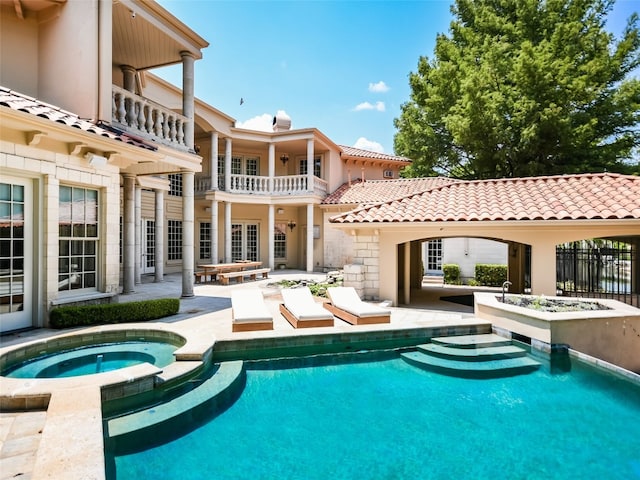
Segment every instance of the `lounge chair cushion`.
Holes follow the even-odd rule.
[[[390,315],[391,311],[373,304],[367,303],[362,301],[353,287],[331,287],[327,289],[327,294],[332,304],[336,307],[358,317],[368,317],[375,316]]]
[[[314,299],[308,287],[299,287],[301,288],[282,289],[281,293],[285,307],[299,320],[310,320],[333,319],[333,315],[325,309],[318,303]]]
[[[245,289],[231,292],[231,298],[233,314],[233,321],[237,323],[252,322],[266,322],[274,320],[271,314],[264,302],[264,298],[262,292],[256,289]]]

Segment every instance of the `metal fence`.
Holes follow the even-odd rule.
[[[563,296],[582,296],[596,298],[612,298],[636,306],[640,305],[640,295],[632,273],[632,266],[637,260],[635,251],[630,244],[608,240],[594,240],[588,241],[574,242],[557,246],[556,251],[557,287]]]

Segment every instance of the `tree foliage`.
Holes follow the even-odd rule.
[[[620,40],[605,30],[605,23],[614,1],[598,0],[456,0],[449,35],[438,34],[433,60],[420,57],[417,70],[409,75],[411,94],[394,123],[397,130],[394,140],[395,153],[414,159],[414,164],[406,170],[406,176],[446,175],[464,179],[510,177],[549,174],[613,171],[640,174],[637,157],[631,160],[640,145],[640,79],[632,75],[640,65],[640,33],[637,13],[630,16]]]

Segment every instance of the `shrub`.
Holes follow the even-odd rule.
[[[459,265],[455,264],[443,264],[442,268],[444,275],[444,284],[461,284],[460,275],[460,269]]]
[[[500,287],[507,278],[507,265],[489,264],[476,264],[475,269],[475,279],[480,285]]]
[[[50,327],[55,328],[66,328],[80,326],[141,322],[157,319],[176,314],[179,310],[180,302],[178,298],[167,298],[142,301],[78,306],[65,306],[53,308],[50,312]]]

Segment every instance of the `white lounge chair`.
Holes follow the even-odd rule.
[[[281,293],[284,303],[280,305],[280,312],[294,328],[334,326],[334,318],[332,314],[315,301],[308,287],[302,287],[300,288],[282,289]]]
[[[337,317],[345,321],[354,325],[368,324],[389,323],[390,319],[391,311],[382,307],[362,301],[356,291],[353,287],[328,287],[327,292],[330,302],[324,304],[324,307]]]
[[[245,289],[241,290],[236,290],[231,292],[232,311],[232,331],[235,332],[259,330],[269,330],[273,329],[273,316],[265,304],[263,295],[261,291],[257,289]]]

